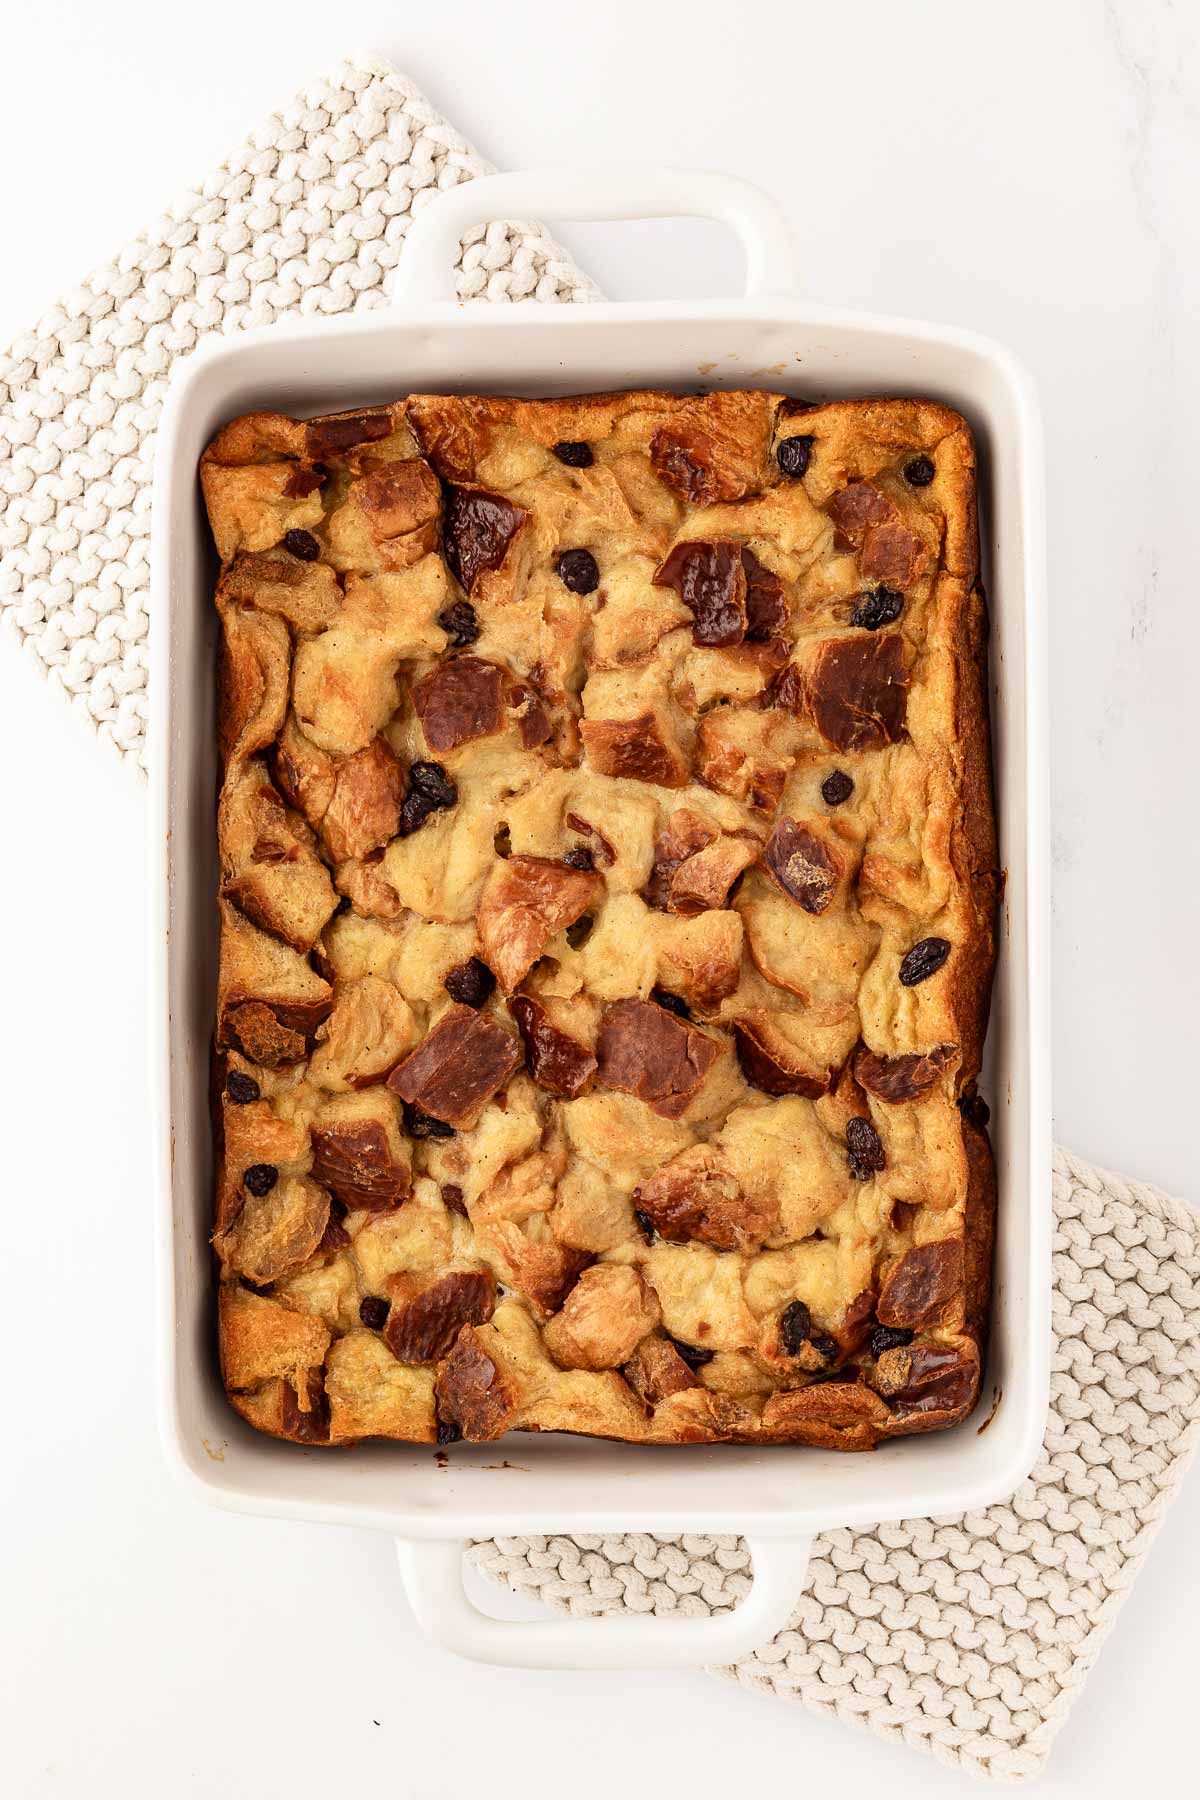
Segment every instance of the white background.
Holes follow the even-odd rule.
[[[206,0],[201,4],[44,0],[5,11],[0,119],[0,339],[12,335],[206,170],[259,118],[348,49],[387,52],[499,166],[638,158],[721,168],[759,180],[793,215],[814,298],[967,324],[1008,340],[1031,365],[1043,394],[1048,436],[1054,720],[1056,1133],[1080,1152],[1195,1197],[1196,1040],[1198,478],[1200,38],[1195,10],[1163,0],[855,0],[855,4],[524,0],[391,7],[362,0]],[[366,1795],[687,1794],[960,1793],[967,1779],[912,1753],[695,1675],[557,1676],[478,1670],[428,1649],[412,1632],[386,1540],[205,1513],[172,1488],[159,1461],[152,1412],[153,1298],[144,1044],[143,790],[6,643],[0,650],[0,769],[4,769],[0,904],[8,949],[0,1068],[6,1173],[4,1494],[0,1786],[15,1796]],[[1040,1785],[1045,1796],[1193,1790],[1200,1476],[1175,1508]],[[733,251],[714,227],[679,225],[563,232],[611,297],[728,291],[738,278]]]

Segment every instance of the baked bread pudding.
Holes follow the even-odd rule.
[[[564,1431],[646,1443],[800,1443],[848,1450],[961,1421],[976,1402],[988,1293],[995,1176],[976,1087],[993,960],[997,890],[972,439],[961,417],[934,403],[872,399],[811,406],[766,391],[683,396],[646,392],[543,401],[426,395],[307,422],[268,413],[233,420],[205,451],[200,474],[218,555],[221,939],[215,1062],[220,1352],[231,1405],[258,1430],[304,1443],[492,1441],[511,1430]]]

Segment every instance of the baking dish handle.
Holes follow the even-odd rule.
[[[750,1591],[734,1610],[701,1618],[644,1615],[598,1618],[570,1616],[531,1621],[499,1620],[481,1612],[466,1593],[463,1578],[464,1540],[397,1539],[397,1551],[406,1591],[419,1626],[438,1645],[474,1662],[524,1668],[597,1670],[727,1664],[767,1643],[787,1625],[806,1581],[812,1539],[772,1537],[747,1539],[754,1571]]]
[[[600,221],[686,216],[709,218],[727,225],[740,238],[746,257],[745,293],[748,297],[793,294],[797,284],[797,246],[786,216],[766,193],[744,180],[719,173],[619,165],[603,169],[544,169],[485,176],[440,192],[414,213],[390,287],[391,299],[405,304],[454,299],[454,270],[463,236],[470,230],[495,220]]]

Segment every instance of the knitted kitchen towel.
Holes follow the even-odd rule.
[[[1193,1454],[1200,1428],[1200,1215],[1152,1188],[1102,1171],[1059,1148],[1054,1158],[1053,1351],[1050,1408],[1041,1458],[1013,1497],[979,1512],[822,1534],[814,1545],[812,1578],[787,1631],[720,1675],[924,1749],[969,1773],[1009,1780],[1036,1775],[1108,1633]],[[747,1589],[748,1552],[735,1537],[660,1537],[632,1534],[613,1538],[504,1538],[474,1546],[472,1557],[488,1575],[573,1613],[646,1612],[697,1615],[729,1609]]]
[[[349,59],[272,116],[192,193],[0,355],[0,615],[101,737],[143,767],[146,725],[150,494],[156,429],[172,361],[212,334],[226,334],[293,315],[336,314],[381,306],[411,216],[434,192],[491,170],[406,79],[376,58]],[[581,300],[599,297],[591,283],[536,225],[495,223],[467,237],[457,287],[463,298]]]

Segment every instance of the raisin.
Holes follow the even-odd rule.
[[[416,761],[411,764],[408,773],[409,788],[427,801],[431,809],[442,809],[454,806],[458,799],[457,787],[442,765],[428,761]]]
[[[445,990],[455,1001],[477,1009],[485,1003],[495,988],[495,977],[489,967],[478,958],[473,957],[450,969],[444,980]]]
[[[598,565],[592,553],[584,549],[572,549],[561,553],[556,566],[559,578],[570,591],[578,595],[589,595],[598,587],[600,577]]]
[[[398,825],[398,836],[406,837],[422,827],[433,812],[454,806],[458,798],[457,787],[440,764],[419,760],[411,765],[408,774],[408,791],[402,804]]]
[[[261,1093],[259,1083],[253,1078],[239,1071],[231,1071],[226,1079],[226,1094],[234,1104],[243,1105],[259,1100]]]
[[[899,617],[904,605],[904,595],[894,590],[882,585],[861,597],[851,617],[850,623],[854,626],[873,631],[893,622]]]
[[[286,531],[283,540],[284,548],[292,555],[305,562],[315,561],[319,557],[320,547],[316,538],[306,530],[296,528]]]
[[[462,1432],[460,1427],[452,1421],[439,1420],[437,1427],[437,1441],[439,1445],[453,1444],[462,1440]]]
[[[648,1242],[653,1242],[656,1235],[656,1228],[650,1215],[639,1209],[635,1209],[634,1215],[640,1229]]]
[[[918,488],[927,486],[933,481],[935,474],[935,466],[928,456],[918,455],[906,464],[903,471],[905,479],[909,485]]]
[[[870,1332],[869,1347],[872,1355],[878,1357],[891,1348],[908,1345],[912,1340],[914,1334],[912,1329],[877,1325]]]
[[[924,981],[941,969],[950,954],[951,944],[941,937],[930,937],[920,941],[910,949],[901,962],[899,973],[899,979],[903,985],[911,987]]]
[[[452,647],[461,648],[474,643],[481,633],[474,607],[468,601],[462,600],[452,603],[437,614],[437,624],[448,634]]]
[[[854,789],[854,780],[843,770],[834,770],[823,782],[821,786],[822,797],[829,806],[836,806],[842,804],[849,798]]]
[[[868,1180],[872,1174],[882,1171],[886,1165],[886,1157],[877,1131],[870,1119],[855,1116],[851,1118],[846,1125],[846,1141],[849,1149],[851,1174],[857,1180]]]
[[[986,1129],[990,1119],[990,1109],[986,1101],[977,1092],[962,1095],[958,1102],[959,1108],[965,1119],[978,1130]]]
[[[390,1303],[385,1297],[369,1296],[360,1301],[359,1316],[363,1325],[373,1330],[381,1330],[386,1323],[390,1312]]]
[[[813,1347],[826,1363],[834,1362],[840,1354],[840,1346],[835,1338],[829,1334],[813,1334],[809,1340]]]
[[[785,1354],[796,1355],[811,1335],[812,1325],[810,1309],[802,1300],[795,1300],[784,1309],[780,1321],[781,1340]]]
[[[595,457],[590,445],[582,441],[560,441],[553,446],[553,453],[560,462],[569,467],[584,468],[592,466]]]
[[[595,867],[595,860],[594,853],[586,847],[578,846],[567,852],[563,858],[565,865],[576,870],[593,871]]]
[[[397,829],[399,837],[406,837],[422,827],[435,809],[424,797],[416,793],[409,793],[402,804]]]
[[[263,1163],[250,1166],[244,1171],[243,1182],[249,1193],[255,1197],[263,1197],[274,1188],[278,1180],[278,1169],[273,1165]]]
[[[456,1135],[454,1128],[448,1124],[424,1112],[416,1106],[406,1102],[403,1106],[405,1128],[410,1136],[416,1139],[441,1138],[450,1138]]]
[[[713,1359],[714,1354],[713,1350],[689,1344],[668,1335],[668,1340],[685,1363],[694,1370],[707,1364]]]
[[[468,1216],[462,1188],[457,1184],[447,1183],[442,1185],[440,1191],[442,1202],[448,1210],[464,1217]]]
[[[656,988],[652,992],[651,997],[659,1006],[681,1018],[686,1020],[691,1018],[690,1008],[685,1000],[679,995]]]
[[[777,446],[776,459],[782,473],[792,479],[798,479],[804,476],[809,466],[814,441],[814,437],[801,435],[787,438]]]

